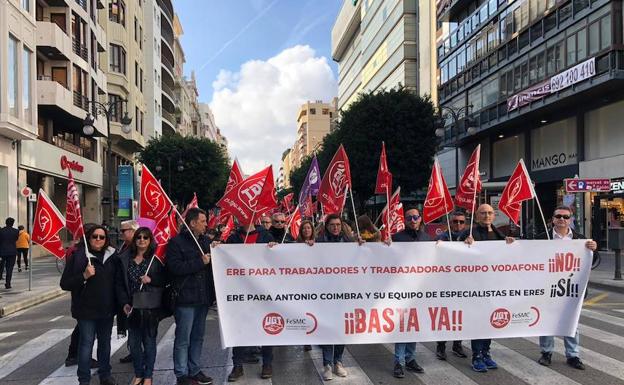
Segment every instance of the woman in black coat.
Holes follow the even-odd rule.
[[[135,377],[132,382],[133,385],[151,385],[156,353],[156,339],[161,307],[162,291],[165,284],[165,276],[164,267],[154,253],[157,245],[153,235],[148,227],[140,227],[135,233],[129,247],[129,252],[120,255],[117,271],[116,284],[116,291],[118,299],[128,320],[128,341],[135,373]]]

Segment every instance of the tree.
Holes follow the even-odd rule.
[[[151,139],[146,147],[139,153],[139,160],[147,166],[161,182],[163,186],[172,200],[182,206],[190,202],[195,191],[201,208],[208,208],[214,205],[223,194],[229,172],[229,166],[227,156],[219,145],[205,138],[186,137],[176,134],[158,137],[157,139]],[[178,171],[178,166],[182,166],[184,171]],[[171,180],[169,180],[169,169],[170,167]],[[171,191],[167,191],[170,185]]]
[[[367,94],[362,94],[347,110],[343,111],[340,123],[335,131],[325,137],[317,155],[321,172],[324,172],[341,142],[349,156],[354,194],[359,212],[363,209],[365,201],[373,196],[382,141],[385,141],[389,167],[394,177],[393,187],[401,186],[403,196],[427,187],[432,162],[438,143],[434,127],[434,107],[429,97],[421,97],[408,89],[399,89]],[[292,170],[290,180],[297,195],[312,159],[304,159],[300,167]]]

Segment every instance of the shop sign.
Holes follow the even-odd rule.
[[[77,161],[73,161],[68,159],[65,155],[62,155],[60,161],[62,170],[66,170],[68,169],[82,173],[84,170],[84,166]]]
[[[561,152],[538,158],[532,160],[531,165],[531,170],[537,170],[558,167],[565,165],[569,163],[575,163],[576,154],[566,154],[565,152]]]
[[[517,94],[512,96],[507,100],[508,112],[509,112],[526,105],[532,102],[540,99],[551,93],[551,86],[550,79],[548,79],[530,88],[520,92]]]
[[[564,179],[565,187],[567,193],[592,192],[600,192],[609,191],[612,189],[613,183],[611,183],[610,179],[604,178],[594,179],[590,179],[568,178],[569,179]]]
[[[620,194],[624,193],[624,178],[617,178],[619,179],[615,179],[611,180],[610,187],[611,191],[615,194]]]

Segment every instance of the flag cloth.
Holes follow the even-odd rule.
[[[236,217],[241,225],[247,226],[253,222],[253,217],[260,217],[262,213],[266,212],[277,207],[277,203],[274,191],[274,183],[272,169],[272,165],[249,177],[236,185],[219,200],[216,204],[224,211],[230,213]]]
[[[198,200],[195,191],[192,199],[186,207],[183,213],[181,214],[182,218],[186,218],[186,215],[190,208],[199,208],[198,204]]]
[[[83,236],[84,232],[78,191],[72,174],[70,169],[68,177],[67,193],[66,212],[66,228],[72,235],[73,241],[77,241]]]
[[[507,216],[518,226],[521,210],[521,203],[526,200],[533,199],[535,195],[531,181],[524,163],[523,159],[520,159],[509,180],[502,193],[498,208],[502,212]]]
[[[468,210],[473,211],[475,194],[481,191],[482,185],[479,174],[480,150],[480,143],[472,153],[465,170],[459,183],[455,197],[455,202],[456,206],[464,208]]]
[[[375,194],[387,194],[392,188],[392,175],[389,170],[387,163],[387,159],[385,146],[385,142],[382,142],[382,149],[376,181]]]
[[[175,210],[171,205],[168,215],[162,218],[154,230],[154,236],[157,246],[155,252],[155,257],[163,264],[165,264],[166,250],[169,241],[178,234],[178,228]]]
[[[297,239],[299,233],[302,220],[301,211],[299,210],[295,210],[292,215],[292,218],[290,222],[290,234],[293,239]],[[275,240],[278,241],[282,241],[280,240]]]
[[[58,258],[63,258],[65,254],[61,240],[58,233],[65,225],[65,220],[59,211],[44,191],[40,188],[37,201],[32,233],[32,241],[40,245]]]
[[[291,204],[294,197],[294,193],[291,192],[283,197],[282,202],[284,212],[291,213],[292,211],[292,206]]]
[[[453,210],[453,203],[452,198],[442,174],[438,160],[435,158],[429,183],[428,190],[423,209],[423,219],[425,223],[429,223],[440,217],[449,213]]]
[[[400,201],[400,186],[390,198],[390,216],[388,213],[388,203],[381,212],[383,227],[381,231],[382,236],[382,240],[386,240],[393,235],[403,230],[405,227],[403,207]],[[388,216],[390,217],[390,224],[388,224]]]
[[[316,155],[314,156],[300,192],[298,201],[300,210],[304,216],[312,216],[314,211],[312,204],[312,196],[316,196],[320,188],[320,171]]]
[[[232,165],[229,177],[226,186],[225,190],[224,195],[231,191],[234,186],[242,182],[244,178],[243,174],[237,159],[235,159]]]
[[[217,226],[219,218],[216,207],[208,211],[208,223],[207,225],[208,229],[215,229]]]
[[[323,177],[318,194],[318,199],[322,206],[324,214],[341,213],[345,204],[347,188],[351,186],[351,182],[349,162],[346,152],[341,144],[331,161]]]
[[[307,198],[302,202],[301,201],[299,206],[302,216],[307,217],[313,217],[315,213],[315,208],[316,204],[312,201],[312,196],[307,194]]]
[[[230,214],[227,215],[227,220],[224,225],[224,226],[221,231],[221,239],[222,241],[226,241],[234,228],[234,225],[233,216]]]
[[[152,219],[157,223],[168,214],[172,204],[169,198],[159,183],[146,165],[143,165],[142,170],[140,190],[140,194],[139,217]]]

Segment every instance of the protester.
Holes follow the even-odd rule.
[[[270,247],[275,245],[276,241],[269,231],[264,231],[256,229],[253,223],[246,226],[241,226],[229,236],[226,242],[228,244],[243,244],[266,243]],[[233,369],[228,376],[228,382],[234,382],[244,375],[243,363],[248,362],[252,363],[257,361],[250,357],[250,347],[233,347],[232,352]],[[262,364],[261,378],[268,379],[272,377],[273,346],[261,346]],[[217,246],[217,241],[212,245]]]
[[[17,254],[17,258],[18,272],[22,272],[20,260],[24,259],[23,260],[26,272],[29,269],[28,264],[28,254],[30,243],[30,236],[22,224],[18,228],[19,233],[17,243],[16,241]]]
[[[116,300],[114,284],[117,255],[115,249],[110,246],[110,241],[107,230],[102,225],[95,225],[86,230],[87,245],[80,244],[68,258],[60,283],[62,290],[71,291],[71,308],[72,316],[78,320],[79,333],[78,356],[78,379],[80,384],[89,384],[91,377],[91,356],[96,335],[98,340],[97,356],[99,363],[98,373],[101,385],[114,385],[118,382],[111,376],[110,353],[111,335],[116,306]]]
[[[297,243],[302,243],[313,244],[315,239],[314,228],[312,222],[309,220],[302,220],[299,228],[299,232],[298,236],[296,240]],[[311,345],[304,345],[304,351],[309,351],[312,349]]]
[[[118,251],[119,256],[121,257],[123,253],[129,252],[129,249],[132,244],[133,237],[135,232],[139,226],[137,220],[128,220],[120,222],[120,231],[122,244],[119,246]],[[125,356],[119,359],[120,363],[128,363],[132,362],[132,354],[130,353],[129,340],[127,345],[129,353]],[[118,317],[117,321],[118,325],[122,325],[122,329],[125,330],[127,329],[127,317]]]
[[[405,229],[393,235],[392,242],[416,242],[429,241],[430,237],[426,233],[422,224],[422,218],[418,209],[413,207],[407,207],[405,213]],[[416,345],[415,341],[405,343],[395,343],[395,364],[393,372],[394,377],[399,378],[404,378],[405,376],[403,367],[417,373],[424,373],[424,369],[415,361]]]
[[[154,255],[156,244],[153,234],[148,227],[142,227],[134,232],[133,240],[127,252],[120,254],[116,282],[116,291],[118,299],[128,320],[128,338],[135,376],[131,385],[151,385],[156,354],[156,341],[159,319],[161,313],[160,308],[165,278],[164,268],[160,262]]]
[[[179,293],[174,314],[176,325],[173,354],[174,370],[178,385],[212,384],[212,379],[201,372],[201,355],[205,330],[205,326],[208,310],[214,299],[211,298],[212,274],[210,263],[209,245],[208,238],[204,235],[207,225],[207,216],[204,210],[197,208],[190,208],[186,214],[185,221],[191,231],[189,232],[184,226],[180,234],[170,240],[167,249],[167,267],[172,276],[174,286]],[[199,242],[201,251],[195,241]]]
[[[357,221],[360,233],[361,238],[367,242],[381,242],[381,233],[377,227],[373,223],[371,219],[368,215],[362,215],[358,217]]]
[[[19,231],[13,227],[15,221],[13,217],[8,217],[5,222],[6,226],[0,230],[0,257],[3,263],[1,264],[0,271],[0,280],[2,275],[2,271],[6,269],[6,274],[5,289],[11,289],[11,284],[13,269],[15,264],[17,252],[16,243],[19,236]]]
[[[286,218],[285,214],[281,213],[274,213],[271,218],[272,224],[268,230],[275,242],[281,243],[283,238],[287,242],[292,242],[293,238],[288,234],[286,234]]]
[[[323,379],[327,381],[333,379],[332,370],[333,363],[333,373],[340,377],[346,377],[348,374],[343,364],[343,354],[345,345],[321,345],[323,357]],[[322,234],[319,234],[315,242],[323,243],[353,242],[353,240],[340,216],[336,214],[331,214],[327,216]],[[358,242],[362,242],[360,237]]]
[[[550,238],[554,241],[566,241],[576,239],[585,239],[585,237],[575,231],[571,228],[572,216],[572,212],[570,208],[566,206],[559,206],[554,210],[552,218],[553,228],[546,230],[550,232]],[[580,359],[579,354],[579,333],[577,328],[574,337],[564,336],[565,355],[569,366],[581,370],[585,370],[585,366]],[[552,362],[552,353],[554,349],[554,336],[543,336],[539,338],[539,343],[541,351],[541,356],[538,361],[539,365],[550,366]],[[587,240],[585,244],[586,248],[596,253],[597,243],[592,240]],[[545,232],[537,235],[536,239],[548,239],[548,234]]]
[[[271,217],[267,216],[268,215],[263,215],[261,218],[261,223],[262,227],[266,230],[268,230],[270,229],[272,225],[272,221]]]
[[[466,244],[471,244],[476,241],[483,241],[504,240],[508,243],[512,243],[514,238],[503,235],[493,224],[495,217],[495,212],[491,205],[485,204],[481,204],[477,210],[475,219],[476,223],[472,230],[472,236],[467,231],[459,240],[464,240]],[[490,369],[498,369],[497,363],[492,358],[490,352],[491,339],[479,339],[471,341],[472,356],[472,370],[479,372],[486,372]]]

